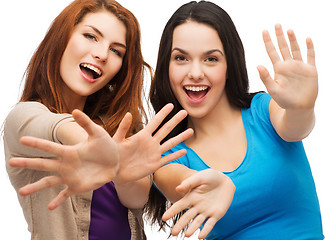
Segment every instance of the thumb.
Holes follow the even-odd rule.
[[[120,123],[116,132],[113,137],[113,140],[117,141],[115,142],[120,142],[124,140],[127,133],[131,125],[132,121],[132,117],[131,113],[128,112],[124,117]]]
[[[267,90],[271,88],[275,82],[274,81],[270,75],[268,71],[264,66],[260,65],[256,67],[258,68],[257,69],[259,73],[261,79],[265,86],[266,86]]]
[[[89,136],[94,136],[98,134],[98,132],[99,126],[95,123],[83,112],[79,110],[75,109],[74,111],[73,109],[72,115],[78,125],[79,125],[86,131]]]
[[[202,183],[201,178],[199,176],[198,172],[195,173],[183,181],[182,182],[181,184],[176,187],[176,191],[182,194],[185,194],[195,188],[201,185]]]

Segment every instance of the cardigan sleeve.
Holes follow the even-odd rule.
[[[8,115],[5,121],[3,138],[6,146],[6,152],[10,153],[11,157],[23,156],[26,157],[49,157],[48,154],[44,153],[40,151],[22,146],[19,142],[19,139],[23,136],[31,136],[40,138],[48,140],[55,142],[59,142],[56,136],[56,131],[61,124],[68,121],[74,121],[74,120],[71,114],[59,114],[53,113],[47,108],[42,104],[38,102],[21,102],[16,105],[11,111]]]

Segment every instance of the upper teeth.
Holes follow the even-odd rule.
[[[207,89],[209,87],[207,86],[185,86],[185,89],[189,91],[194,91],[198,92],[199,91],[203,91]]]
[[[83,67],[88,68],[92,70],[98,74],[100,76],[102,74],[101,70],[94,66],[89,64],[84,63],[80,65]]]

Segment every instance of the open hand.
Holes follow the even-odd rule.
[[[300,48],[293,31],[291,29],[287,32],[290,44],[291,51],[286,41],[281,25],[277,24],[275,27],[275,31],[280,52],[283,59],[281,59],[275,48],[268,32],[266,31],[263,32],[263,39],[265,44],[266,50],[273,65],[274,71],[274,80],[271,76],[266,68],[262,66],[257,67],[261,78],[270,94],[276,103],[283,109],[309,109],[313,108],[317,97],[318,89],[318,76],[315,64],[315,54],[313,44],[311,39],[307,38],[306,42],[307,48],[307,63],[304,62],[302,58]]]
[[[164,214],[162,218],[165,222],[183,210],[187,210],[180,218],[174,226],[171,234],[175,236],[190,223],[189,228],[185,231],[185,236],[189,237],[206,221],[202,229],[199,234],[199,239],[204,239],[212,229],[217,221],[223,217],[227,211],[232,201],[235,190],[235,187],[231,179],[224,174],[214,169],[205,169],[207,170],[200,171],[194,174],[182,182],[176,189],[179,193],[185,194],[184,197],[172,205]]]
[[[153,135],[154,131],[158,128],[167,115],[173,110],[173,104],[168,104],[160,110],[147,125],[146,127],[134,135],[128,138],[125,138],[125,134],[128,130],[128,124],[120,124],[118,133],[114,135],[113,139],[115,140],[118,146],[120,158],[119,164],[120,166],[115,182],[126,183],[140,179],[151,174],[167,163],[183,156],[186,152],[186,150],[181,150],[169,155],[162,157],[161,155],[189,137],[193,134],[193,130],[189,129],[161,144],[161,141],[169,134],[171,130],[187,116],[185,109],[180,111],[164,125]],[[131,123],[131,115],[127,116],[127,117]]]
[[[21,137],[21,144],[50,153],[57,157],[57,160],[40,158],[12,158],[9,163],[13,167],[19,167],[43,171],[56,172],[57,176],[51,176],[45,177],[34,183],[24,186],[19,190],[19,194],[24,196],[55,186],[64,184],[68,186],[63,190],[49,203],[48,208],[52,210],[59,206],[65,200],[71,195],[83,193],[99,188],[104,184],[113,180],[118,170],[118,165],[119,155],[117,145],[107,132],[101,127],[90,120],[86,114],[76,109],[72,114],[75,120],[80,126],[84,128],[88,135],[88,140],[72,146],[58,144],[47,140],[31,137]]]
[[[57,176],[51,176],[45,177],[34,183],[26,185],[19,190],[19,193],[24,196],[55,186],[64,184],[68,186],[64,190],[60,192],[56,198],[52,200],[48,206],[51,210],[56,208],[71,195],[83,193],[96,189],[108,182],[114,180],[120,183],[125,183],[138,180],[152,173],[166,163],[180,157],[185,154],[185,150],[180,151],[170,155],[161,158],[161,154],[192,135],[193,131],[190,129],[167,141],[161,145],[160,142],[186,115],[186,111],[181,111],[177,114],[158,131],[152,136],[153,133],[173,108],[173,104],[167,104],[152,120],[143,130],[131,137],[124,138],[131,124],[131,114],[126,114],[113,138],[101,127],[93,122],[87,115],[78,110],[73,111],[73,116],[78,124],[85,129],[88,135],[88,139],[78,144],[71,146],[58,144],[47,140],[31,137],[25,137],[21,138],[21,143],[26,146],[38,149],[49,153],[57,157],[57,160],[40,158],[13,158],[9,161],[11,166],[32,169],[42,171],[56,172]]]

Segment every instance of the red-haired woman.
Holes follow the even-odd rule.
[[[133,14],[115,1],[105,0],[76,0],[63,10],[53,22],[45,37],[32,57],[26,72],[26,81],[20,101],[8,115],[4,129],[4,139],[7,169],[12,184],[17,191],[27,184],[37,182],[20,191],[18,197],[24,213],[32,239],[62,240],[83,239],[145,239],[140,213],[131,212],[127,208],[142,208],[147,201],[149,189],[151,185],[150,174],[168,161],[175,159],[179,155],[173,155],[167,158],[161,158],[161,154],[191,134],[189,131],[170,142],[160,145],[161,141],[171,129],[186,115],[183,111],[155,134],[152,134],[173,108],[169,104],[143,129],[144,110],[142,104],[143,77],[145,68],[149,67],[144,61],[141,53],[139,24]],[[71,174],[52,176],[57,169],[66,170],[63,163],[66,158],[79,164],[83,161],[90,163],[96,161],[103,162],[103,167],[98,167],[94,172],[88,172],[87,167]],[[67,184],[66,188],[60,185],[69,178],[79,177],[99,180],[98,190],[85,192],[94,188],[94,186]],[[33,169],[19,169],[11,167],[8,160],[13,157],[30,157],[35,158]],[[67,151],[60,152],[57,148],[60,144],[64,146],[71,145],[73,154],[66,156]],[[50,185],[55,186],[26,197],[26,189],[37,191]],[[31,136],[35,138],[24,138],[20,141],[35,148],[29,148],[19,143],[22,136]],[[49,173],[39,166],[51,165],[53,171]],[[44,146],[46,152],[37,151],[36,146]],[[96,149],[99,145],[106,146],[105,152]],[[54,199],[48,206],[55,211],[48,211],[47,204]],[[90,152],[95,153],[88,158]],[[43,142],[38,139],[48,140]],[[102,186],[103,182],[109,182]]]

